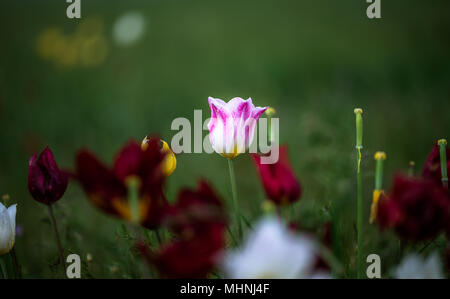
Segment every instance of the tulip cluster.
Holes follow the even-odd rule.
[[[157,267],[159,271],[164,277],[175,278],[204,278],[215,266],[225,245],[225,231],[227,223],[224,208],[221,201],[208,183],[201,181],[197,190],[184,189],[179,192],[177,204],[168,206],[164,213],[163,220],[164,225],[170,229],[175,236],[175,240],[164,245],[155,252],[149,255],[149,249],[144,247],[142,251],[149,262]]]
[[[89,150],[83,149],[76,154],[76,167],[70,176],[79,183],[92,204],[104,212],[127,222],[136,235],[133,241],[143,259],[164,278],[204,278],[224,275],[229,278],[330,278],[332,253],[325,257],[324,252],[331,253],[336,242],[335,219],[325,222],[323,244],[316,243],[311,233],[307,235],[285,223],[296,223],[294,212],[288,220],[278,212],[276,216],[267,209],[266,214],[253,226],[247,221],[247,231],[242,230],[241,221],[246,219],[239,205],[233,159],[246,152],[253,141],[258,120],[265,112],[270,121],[276,110],[268,107],[255,107],[251,99],[234,98],[227,103],[211,96],[208,101],[212,117],[208,125],[211,147],[228,161],[233,208],[230,214],[221,198],[208,181],[200,180],[197,189],[184,188],[179,191],[176,200],[167,199],[164,190],[169,177],[177,167],[176,157],[166,142],[155,136],[146,136],[142,142],[130,141],[120,149],[110,167],[104,164]],[[411,176],[396,175],[390,192],[385,192],[383,186],[383,164],[387,154],[376,152],[375,185],[369,223],[376,222],[380,229],[393,229],[402,239],[415,242],[433,239],[443,232],[450,234],[450,194],[446,184],[450,164],[445,158],[450,152],[440,140],[428,156],[420,178]],[[271,153],[263,154],[250,153],[268,200],[264,202],[273,210],[286,205],[294,205],[302,196],[302,189],[288,156],[287,145],[279,146],[270,138]],[[59,168],[50,149],[46,147],[38,157],[35,153],[29,160],[28,175],[28,188],[31,195],[38,202],[48,206],[59,249],[60,262],[65,271],[63,251],[52,206],[63,197],[68,185],[68,174]],[[356,113],[356,156],[357,196],[356,207],[357,247],[357,277],[364,275],[363,227],[362,148],[362,109],[357,108]],[[415,255],[407,256],[396,269],[394,275],[399,278],[411,277],[410,269],[415,269],[418,277],[442,278],[439,257],[433,253],[427,260]],[[0,203],[0,255],[7,253],[14,247],[16,204],[7,208]],[[274,149],[279,153],[278,160],[271,164],[263,163],[263,157],[272,156]],[[154,244],[152,238],[143,239],[143,232],[157,235],[158,244]],[[238,234],[233,231],[230,218],[235,218]],[[231,249],[227,237],[235,243]],[[160,231],[166,232],[161,239]]]
[[[150,229],[156,228],[159,224],[161,220],[161,215],[167,203],[163,193],[163,186],[166,176],[163,170],[163,163],[166,155],[161,149],[159,139],[155,137],[150,140],[144,151],[136,141],[131,141],[124,146],[116,156],[112,169],[108,168],[97,159],[92,153],[87,150],[82,150],[77,154],[76,161],[76,178],[81,184],[88,197],[94,205],[107,213],[132,222],[132,211],[128,196],[132,183],[137,183],[138,193],[138,217],[137,222]]]
[[[422,172],[422,178],[407,177],[403,175],[398,175],[394,178],[392,190],[388,195],[382,195],[379,201],[377,217],[380,228],[391,228],[395,230],[399,236],[406,240],[415,241],[425,240],[435,238],[439,233],[444,231],[450,234],[450,197],[447,189],[442,186],[439,148],[437,143],[428,156]],[[447,168],[450,168],[450,164],[447,162]]]
[[[378,208],[378,223],[383,228],[392,228],[403,238],[407,240],[417,241],[430,239],[435,237],[440,232],[447,229],[448,223],[450,219],[450,202],[442,188],[437,187],[430,181],[397,175],[394,180],[392,191],[387,197],[381,199]]]

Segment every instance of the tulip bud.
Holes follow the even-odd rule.
[[[288,158],[287,147],[282,145],[280,148],[280,158],[277,163],[271,164],[265,164],[261,163],[261,156],[257,154],[252,154],[251,156],[255,163],[268,198],[277,205],[281,205],[293,203],[299,199],[301,195],[301,186],[292,169]]]
[[[373,196],[370,214],[370,223],[374,222],[376,218],[378,208],[378,204],[379,200],[382,195],[384,196],[384,191],[382,187],[383,169],[383,163],[386,158],[386,156],[385,152],[380,152],[380,151],[375,153],[374,159],[376,160],[375,183],[375,188],[373,192]]]
[[[176,168],[176,159],[175,155],[168,145],[164,140],[160,140],[161,142],[161,152],[165,154],[164,160],[162,163],[162,170],[165,175],[166,176],[170,176]],[[145,152],[148,148],[150,140],[150,137],[147,136],[146,135],[141,144],[141,149]]]
[[[276,110],[272,107],[268,107],[266,111],[265,112],[266,116],[271,117],[275,115],[276,114]]]
[[[35,200],[44,204],[49,205],[59,200],[64,194],[68,184],[68,178],[66,174],[59,169],[52,153],[48,146],[44,150],[37,159],[36,153],[29,159],[28,178],[28,188],[30,193]]]
[[[7,208],[0,202],[0,255],[6,254],[13,248],[15,241],[15,230],[16,222],[15,224],[16,212],[16,203],[8,208]]]

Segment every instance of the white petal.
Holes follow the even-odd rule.
[[[278,219],[272,218],[266,218],[259,223],[248,237],[242,248],[227,254],[223,263],[224,268],[227,274],[232,278],[305,278],[309,277],[315,258],[314,248],[311,241],[305,237],[297,236],[290,232]]]
[[[16,219],[17,204],[15,204],[8,207],[8,214],[9,216],[12,229],[12,230],[14,233],[15,236]]]
[[[14,243],[14,237],[8,212],[4,209],[0,214],[0,255],[2,255],[8,253]]]

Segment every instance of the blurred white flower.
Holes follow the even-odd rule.
[[[444,275],[442,271],[442,265],[439,257],[437,253],[435,252],[427,258],[423,258],[417,254],[411,254],[405,257],[401,263],[397,267],[394,273],[394,277],[398,279],[443,279]]]
[[[130,45],[136,42],[143,34],[145,30],[145,18],[141,13],[137,12],[127,12],[119,17],[115,22],[113,28],[113,37],[117,44],[122,45]]]
[[[16,222],[15,224],[16,212],[16,204],[12,205],[7,209],[1,202],[0,204],[0,255],[6,254],[13,248],[15,240],[15,230]]]
[[[317,257],[315,244],[312,240],[305,236],[295,234],[288,230],[280,220],[273,218],[265,218],[257,225],[246,241],[242,248],[225,254],[222,264],[225,271],[230,278],[248,279],[273,278],[277,279],[304,278],[314,278],[313,268]],[[320,277],[324,279],[326,275],[321,274]]]

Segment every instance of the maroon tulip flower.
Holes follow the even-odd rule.
[[[197,190],[184,189],[179,194],[177,203],[167,209],[164,219],[164,223],[174,232],[176,239],[160,248],[156,253],[148,254],[150,249],[141,250],[148,259],[148,261],[156,266],[163,277],[174,278],[204,278],[215,267],[217,260],[225,245],[225,239],[226,219],[222,203],[210,186],[205,182],[201,182]]]
[[[37,157],[36,153],[29,159],[28,176],[28,188],[30,193],[35,200],[46,205],[50,205],[61,198],[65,192],[68,184],[68,178],[66,174],[60,170],[48,145],[41,154]]]
[[[88,150],[83,150],[78,153],[76,159],[76,177],[82,186],[92,203],[102,210],[107,213],[126,220],[132,220],[132,214],[128,198],[129,179],[133,178],[139,182],[138,194],[139,200],[138,204],[139,222],[146,227],[150,229],[156,228],[160,223],[162,212],[165,209],[167,202],[163,194],[163,185],[165,176],[162,171],[161,165],[165,155],[160,151],[160,143],[158,138],[152,138],[147,149],[143,151],[138,143],[134,141],[130,141],[117,155],[112,169],[107,168],[92,154]]]
[[[432,150],[428,156],[425,163],[424,167],[422,171],[422,178],[431,180],[442,187],[441,175],[441,171],[440,152],[439,146],[436,142]],[[450,173],[450,158],[447,161],[447,172]],[[447,147],[446,152],[447,157],[450,157],[450,149]]]
[[[377,219],[379,225],[381,229],[389,228],[394,229],[398,235],[404,239],[414,241],[418,241],[430,239],[436,237],[441,231],[448,230],[449,219],[450,215],[450,203],[443,189],[439,187],[432,181],[407,177],[397,175],[394,180],[393,188],[391,193],[388,197],[380,198]]]
[[[301,195],[301,189],[300,184],[291,168],[290,163],[288,159],[287,148],[286,146],[282,146],[278,149],[280,150],[278,163],[270,164],[261,164],[261,156],[256,154],[252,154],[252,157],[258,169],[261,180],[268,198],[277,204],[288,204],[297,201]]]

